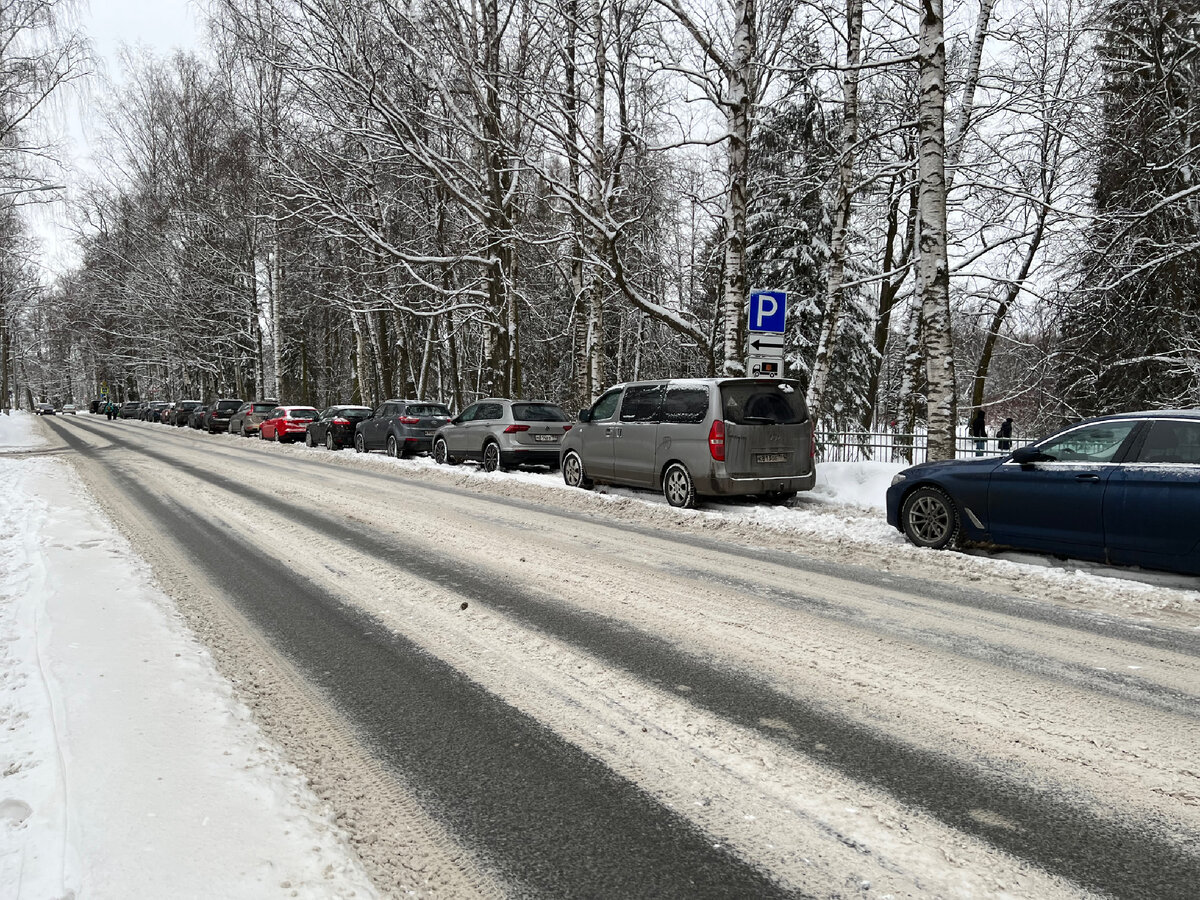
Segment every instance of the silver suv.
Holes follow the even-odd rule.
[[[566,484],[584,488],[599,482],[662,490],[670,506],[693,507],[698,496],[758,495],[776,503],[786,503],[815,484],[812,429],[800,383],[789,380],[730,378],[713,378],[630,383],[614,386],[579,415],[579,423],[562,439],[561,466]]]
[[[449,423],[438,430],[434,437],[433,456],[438,463],[453,465],[464,459],[477,460],[487,472],[529,464],[539,464],[557,468],[562,437],[573,427],[561,406],[547,401],[517,401],[501,398],[488,398],[471,405]]]

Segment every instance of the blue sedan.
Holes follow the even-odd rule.
[[[1200,411],[1153,411],[1110,416],[1087,420],[1004,457],[935,462],[913,466],[897,475],[887,493],[887,520],[916,545],[942,550],[961,539],[1109,563],[1200,574]]]

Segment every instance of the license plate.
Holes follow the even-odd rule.
[[[548,434],[538,434],[533,436],[536,442],[554,442],[558,439],[556,435]]]
[[[789,455],[782,453],[762,453],[754,455],[756,463],[782,463],[787,461]]]
[[[426,430],[422,432],[426,436],[431,436],[435,434],[435,430]]]

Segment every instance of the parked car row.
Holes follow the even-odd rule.
[[[703,497],[755,496],[782,504],[814,486],[816,477],[813,429],[798,381],[745,378],[649,380],[615,385],[573,420],[558,404],[486,397],[453,416],[444,403],[390,398],[375,408],[340,404],[322,410],[261,400],[179,401],[158,414],[166,420],[212,431],[229,430],[277,441],[299,440],[334,451],[353,445],[359,453],[382,451],[396,457],[428,452],[442,466],[474,461],[488,472],[532,464],[560,470],[566,484],[585,489],[599,483],[661,491],[671,506],[690,507]],[[1200,574],[1200,411],[1154,411],[1102,417],[1082,422],[1004,456],[925,463],[897,474],[886,496],[887,521],[918,546],[941,550],[963,541],[1107,562]]]

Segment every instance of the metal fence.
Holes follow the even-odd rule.
[[[926,433],[906,434],[888,431],[880,432],[841,432],[818,430],[814,434],[818,462],[852,462],[869,461],[912,464],[925,462],[927,458],[927,437]],[[965,434],[956,436],[956,458],[972,458],[978,456],[1001,456],[1016,448],[1032,443],[1032,439],[1015,436],[1007,439],[1011,445],[1007,450],[999,448],[1000,438],[992,437],[980,440]]]

